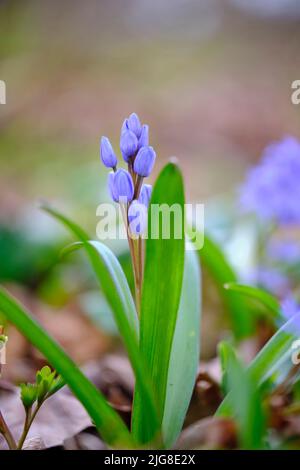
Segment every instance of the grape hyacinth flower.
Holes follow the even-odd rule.
[[[126,227],[128,240],[132,261],[134,274],[136,297],[136,304],[139,312],[141,288],[143,276],[144,254],[144,234],[147,227],[147,217],[148,208],[151,196],[152,187],[148,184],[143,184],[143,179],[149,176],[153,168],[156,158],[156,154],[152,147],[149,146],[149,127],[145,124],[142,125],[139,118],[136,113],[132,113],[129,117],[125,119],[121,127],[120,146],[121,153],[128,166],[128,171],[124,169],[117,169],[117,158],[108,138],[102,136],[101,143],[101,160],[105,166],[113,169],[108,176],[108,187],[110,195],[113,201],[120,204],[124,221]]]
[[[300,178],[300,141],[293,137],[287,137],[282,140],[274,143],[267,147],[264,152],[261,163],[252,169],[248,175],[246,181],[241,189],[240,197],[241,205],[244,211],[256,213],[261,220],[275,223],[279,225],[300,225],[300,186],[299,182]]]

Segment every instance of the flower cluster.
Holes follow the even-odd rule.
[[[241,204],[244,210],[251,212],[255,212],[261,220],[273,222],[280,225],[295,224],[300,224],[300,186],[299,182],[300,178],[300,142],[295,138],[291,137],[287,137],[279,142],[274,143],[265,149],[261,163],[250,171],[246,180],[241,190]]]
[[[143,179],[149,176],[153,168],[155,162],[156,156],[154,149],[149,144],[149,128],[147,124],[142,125],[136,113],[132,113],[124,122],[121,129],[120,142],[120,148],[122,156],[128,166],[128,170],[121,168],[117,170],[117,157],[111,144],[107,137],[102,137],[100,145],[100,154],[103,164],[107,167],[112,169],[108,176],[108,185],[110,194],[113,201],[123,204],[126,208],[127,212],[127,220],[125,221],[130,227],[133,234],[140,235],[145,229],[147,217],[147,208],[150,200],[152,187],[148,184],[143,184]]]

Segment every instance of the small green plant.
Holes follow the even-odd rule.
[[[21,450],[23,446],[33,422],[37,415],[37,414],[41,407],[49,397],[53,395],[63,387],[65,383],[62,377],[56,375],[56,371],[51,371],[50,367],[45,366],[36,373],[36,379],[35,383],[24,383],[20,384],[20,396],[25,412],[25,416],[22,434],[21,435],[18,440],[13,435],[8,426],[1,412],[0,413],[0,431],[7,443],[8,447],[12,450]]]

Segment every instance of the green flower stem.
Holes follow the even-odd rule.
[[[1,412],[0,410],[0,432],[3,436],[7,443],[10,450],[16,450],[17,448],[16,442],[15,441],[7,425]]]
[[[25,441],[31,426],[43,402],[39,402],[41,403],[38,403],[35,409],[32,414],[32,409],[30,408],[26,410],[26,415],[23,429],[22,434],[18,443],[17,448],[19,450],[21,450]]]

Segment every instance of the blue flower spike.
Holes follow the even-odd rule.
[[[103,163],[106,167],[115,169],[117,165],[117,158],[115,154],[112,146],[108,138],[104,136],[101,138],[100,149],[100,153],[101,159]]]

